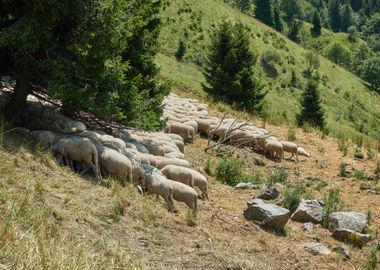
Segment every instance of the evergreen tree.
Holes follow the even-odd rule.
[[[250,32],[248,28],[240,22],[235,24],[228,21],[223,21],[211,37],[211,44],[205,67],[203,71],[207,84],[203,85],[204,90],[218,99],[231,103],[236,102],[239,106],[252,112],[258,113],[262,111],[263,99],[266,93],[262,93],[262,88],[253,76],[253,67],[256,62],[257,58],[250,50]]]
[[[328,10],[326,6],[324,6],[320,11],[320,15],[321,23],[322,27],[329,29],[331,28],[329,21],[329,17]]]
[[[0,74],[10,76],[17,81],[10,101],[5,108],[5,115],[9,118],[13,118],[25,108],[26,100],[29,93],[41,90],[62,102],[65,114],[72,114],[80,110],[85,110],[103,118],[110,118],[130,124],[132,120],[139,118],[148,121],[139,121],[153,128],[160,124],[161,105],[165,91],[156,85],[155,78],[157,71],[154,60],[158,47],[157,39],[160,23],[158,15],[160,8],[160,2],[130,0],[132,1],[116,0],[111,2],[106,0],[92,0],[84,1],[72,0],[62,1],[53,0],[49,1],[19,1],[17,5],[7,5],[6,9],[0,8]]]
[[[300,38],[300,30],[302,27],[302,21],[296,20],[294,20],[290,28],[288,35],[289,38],[295,42],[299,43],[301,41]]]
[[[341,20],[341,29],[343,32],[347,32],[349,27],[352,25],[353,25],[353,12],[351,8],[347,3],[345,6],[344,4]]]
[[[255,17],[259,20],[265,24],[270,26],[274,26],[273,9],[272,4],[272,0],[256,0]]]
[[[294,19],[303,19],[304,15],[304,11],[301,4],[300,0],[282,0],[281,3],[281,9],[285,14],[285,19],[288,24],[292,23]]]
[[[313,18],[313,27],[311,29],[311,34],[316,37],[321,35],[321,31],[322,27],[321,24],[321,20],[318,11],[315,11]]]
[[[302,97],[301,106],[301,111],[299,115],[297,115],[297,122],[299,126],[301,126],[306,123],[319,128],[323,129],[325,125],[324,114],[321,104],[320,96],[318,88],[318,83],[313,80],[309,81],[305,90]]]
[[[338,0],[330,0],[328,9],[330,25],[332,30],[335,32],[336,32],[340,31],[341,27],[341,23],[340,6]]]
[[[252,3],[252,0],[236,0],[236,3],[239,9],[244,13],[248,13],[250,11]]]
[[[177,60],[177,61],[181,61],[183,58],[186,52],[186,46],[183,40],[180,40],[178,48],[176,54],[175,52],[175,56]]]
[[[279,32],[283,32],[284,30],[284,22],[281,16],[281,12],[279,8],[277,7],[275,7],[274,10],[274,25],[275,29]]]
[[[358,12],[362,7],[362,0],[352,0],[349,2],[351,2],[350,4],[354,12]]]

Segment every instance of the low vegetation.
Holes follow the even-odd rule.
[[[340,193],[339,189],[335,188],[332,188],[326,192],[324,198],[324,206],[323,210],[322,223],[324,227],[328,227],[328,218],[331,213],[339,211],[343,209],[344,205],[340,197]]]
[[[285,189],[281,203],[282,206],[288,209],[292,212],[296,210],[302,198],[303,199],[307,199],[305,200],[314,199],[312,192],[303,185],[301,184],[297,184],[297,185],[291,188],[289,188]]]

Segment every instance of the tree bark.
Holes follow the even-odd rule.
[[[23,111],[26,107],[26,103],[27,97],[30,92],[30,81],[26,78],[28,77],[24,77],[22,78],[18,78],[16,81],[16,87],[15,85],[14,91],[8,104],[6,105],[4,110],[5,116],[8,120],[12,120],[16,117],[19,112]]]

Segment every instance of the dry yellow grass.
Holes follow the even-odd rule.
[[[133,187],[123,188],[110,178],[100,182],[85,176],[81,177],[67,169],[57,165],[51,155],[35,149],[34,144],[27,144],[30,138],[14,136],[15,131],[4,138],[0,154],[0,268],[7,269],[267,269],[352,269],[351,265],[334,253],[328,256],[314,256],[304,251],[302,244],[317,240],[331,249],[343,244],[331,238],[331,233],[318,225],[312,234],[300,230],[301,224],[290,221],[286,227],[287,236],[277,236],[269,232],[257,230],[253,223],[244,219],[243,210],[256,191],[238,191],[209,177],[210,202],[199,201],[199,212],[195,221],[189,217],[187,208],[178,202],[179,214],[172,214],[167,211],[163,202],[150,196],[141,197]],[[299,129],[295,129],[297,143],[309,150],[314,156],[310,159],[304,159],[298,164],[285,160],[281,164],[266,160],[267,167],[245,166],[247,172],[262,170],[266,174],[280,165],[289,168],[291,183],[304,182],[306,178],[311,176],[323,179],[328,185],[319,191],[314,190],[315,197],[322,198],[326,190],[335,186],[340,188],[343,200],[348,208],[366,213],[371,207],[373,219],[371,229],[374,236],[380,231],[380,217],[377,210],[380,205],[379,195],[360,190],[360,181],[338,177],[340,163],[345,162],[357,169],[365,170],[369,174],[375,170],[375,161],[359,161],[353,159],[351,147],[347,157],[342,157],[336,140],[329,138],[321,139],[320,134],[306,133]],[[186,147],[186,158],[196,167],[203,167],[209,156],[202,151],[208,140],[198,138],[195,143]],[[360,268],[369,257],[370,247],[360,249],[351,247],[352,263]],[[286,138],[289,129],[267,125],[267,129],[280,138]],[[320,169],[315,163],[316,158],[327,160],[327,169]],[[215,164],[218,158],[210,157]]]

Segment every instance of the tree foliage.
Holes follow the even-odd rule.
[[[311,34],[316,37],[321,35],[321,28],[322,30],[321,19],[319,14],[316,10],[313,17],[313,25],[311,29]]]
[[[321,104],[320,96],[317,82],[310,80],[307,85],[302,97],[301,106],[301,111],[297,118],[297,122],[299,126],[301,126],[306,123],[319,128],[323,129],[325,125],[324,114]]]
[[[218,27],[211,37],[211,44],[205,67],[203,71],[206,78],[207,84],[203,85],[204,90],[215,97],[230,103],[236,102],[241,107],[253,112],[259,113],[262,109],[263,99],[266,93],[262,93],[262,88],[257,80],[253,76],[253,67],[256,62],[257,58],[249,49],[250,41],[250,32],[248,28],[240,22],[234,24],[229,21],[223,21]]]
[[[320,66],[320,61],[319,56],[315,53],[311,51],[307,51],[305,55],[306,65],[306,71],[305,69],[306,74],[308,77],[312,77],[314,73],[314,72],[318,70]]]
[[[380,92],[380,56],[376,56],[368,59],[363,63],[361,70],[362,78],[371,84],[372,88],[377,91]]]
[[[115,119],[125,123],[153,128],[159,126],[160,105],[165,93],[164,89],[156,85],[155,80],[157,69],[154,63],[154,57],[157,51],[157,40],[160,23],[159,16],[160,1],[86,0],[69,0],[67,1],[19,1],[17,5],[7,5],[7,9],[0,9],[0,73],[16,78],[16,86],[10,102],[6,107],[6,115],[11,118],[24,107],[27,95],[33,90],[43,89],[51,96],[60,100],[66,113],[72,114],[80,110],[85,110],[103,117]]]
[[[272,0],[256,0],[255,5],[256,3],[255,13],[255,17],[262,22],[270,26],[274,26],[274,16],[273,11]]]
[[[302,21],[298,20],[294,20],[289,30],[288,37],[295,42],[299,43],[301,41],[300,32],[300,31],[302,27]]]
[[[328,9],[330,25],[331,25],[331,29],[335,32],[336,32],[340,31],[341,27],[341,19],[340,8],[340,4],[338,0],[330,0]]]
[[[340,43],[338,42],[333,42],[327,47],[325,51],[326,57],[335,63],[342,66],[346,67],[350,67],[351,59],[351,54],[350,50]]]

